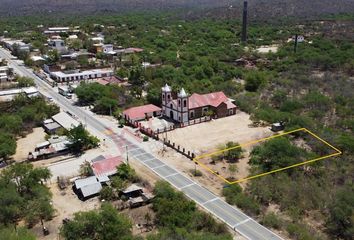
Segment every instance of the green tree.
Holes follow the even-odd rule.
[[[66,134],[70,142],[70,144],[68,144],[69,147],[73,152],[78,154],[83,152],[84,150],[92,148],[98,147],[99,143],[99,139],[89,134],[89,133],[84,127],[81,123],[80,125],[69,130],[68,130]]]
[[[239,160],[242,156],[243,150],[241,147],[236,147],[239,146],[239,143],[229,142],[226,145],[226,149],[228,149],[224,155],[225,159],[226,159],[230,162],[235,162]]]
[[[100,194],[100,199],[109,200],[107,201],[111,200],[114,200],[116,196],[115,195],[113,188],[109,186],[105,186],[101,189]]]
[[[329,213],[330,213],[326,223],[328,230],[332,236],[343,239],[348,240],[352,239],[354,232],[354,191],[353,186],[346,186],[339,190],[336,196],[334,201],[329,208],[330,209]]]
[[[246,81],[245,89],[248,91],[254,92],[258,90],[258,89],[266,84],[268,78],[266,74],[264,72],[252,71],[247,74],[245,79]]]
[[[226,200],[229,204],[235,205],[239,207],[245,211],[250,214],[257,215],[260,213],[260,207],[258,202],[256,201],[251,197],[242,192],[242,188],[237,184],[232,184],[222,189],[224,190],[223,191],[223,195],[225,196]]]
[[[22,215],[22,208],[24,200],[20,195],[18,192],[14,183],[8,183],[1,179],[0,182],[0,188],[1,192],[0,197],[0,203],[2,207],[0,210],[0,222],[6,226],[13,224],[15,225]]]
[[[10,156],[16,153],[16,147],[17,146],[15,138],[12,135],[1,132],[0,133],[0,159],[6,159]]]
[[[28,230],[26,228],[22,227],[15,229],[11,227],[0,227],[0,239],[3,240],[36,240],[36,239],[35,235]]]
[[[1,129],[5,132],[15,134],[19,134],[23,128],[23,123],[21,117],[17,115],[11,114],[2,114],[4,115],[0,116],[0,129]]]
[[[81,212],[75,213],[74,218],[63,226],[61,229],[61,234],[65,239],[70,240],[102,239],[116,239],[119,235],[119,239],[125,240],[129,240],[133,239],[131,231],[132,225],[127,217],[118,213],[116,209],[112,205],[108,204],[103,204],[100,210],[96,211],[96,210],[85,212]]]
[[[251,155],[250,162],[251,164],[260,166],[264,171],[269,171],[280,168],[289,166],[295,164],[299,162],[306,157],[308,153],[303,149],[296,146],[292,144],[288,138],[284,137],[279,137],[272,139],[259,146],[257,146],[252,150]]]
[[[125,180],[133,181],[137,179],[137,176],[135,170],[128,164],[122,163],[124,164],[120,164],[117,168],[117,174],[116,174],[120,179]]]
[[[55,63],[59,61],[60,57],[60,56],[57,50],[55,49],[53,50],[48,51],[48,59],[50,63]]]
[[[16,163],[11,165],[2,171],[0,177],[0,190],[3,194],[0,195],[0,203],[4,205],[0,210],[0,219],[3,224],[7,225],[12,224],[16,225],[19,220],[24,219],[29,225],[33,225],[40,221],[47,220],[53,216],[54,210],[51,201],[51,194],[48,188],[42,183],[49,179],[51,175],[50,171],[46,168],[34,168],[32,164],[24,163]]]
[[[117,109],[118,101],[114,99],[107,97],[103,96],[105,97],[103,97],[97,101],[96,100],[95,106],[93,110],[98,113],[105,114],[107,114],[112,115],[115,110]]]

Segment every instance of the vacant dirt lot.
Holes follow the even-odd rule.
[[[252,122],[249,118],[250,116],[243,112],[238,112],[237,114],[229,117],[213,120],[212,121],[178,129],[167,133],[167,137],[171,142],[175,142],[176,145],[180,145],[187,150],[194,151],[196,155],[199,155],[212,152],[216,149],[218,145],[227,143],[228,141],[237,142],[241,144],[244,143],[266,137],[271,135],[270,127],[248,127]]]
[[[46,133],[44,131],[42,127],[36,127],[38,128],[34,128],[32,133],[28,134],[26,137],[18,139],[17,142],[16,154],[11,157],[17,162],[21,162],[27,160],[28,154],[29,152],[33,152],[35,148],[36,144],[44,142]]]

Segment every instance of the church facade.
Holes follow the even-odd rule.
[[[163,115],[177,122],[181,123],[185,123],[191,120],[197,119],[207,115],[211,115],[216,118],[224,117],[236,114],[236,105],[233,104],[231,99],[230,99],[222,92],[216,92],[205,94],[199,94],[195,93],[191,95],[187,94],[183,87],[177,94],[173,92],[170,86],[166,84],[162,89],[161,95],[162,103],[161,102]]]

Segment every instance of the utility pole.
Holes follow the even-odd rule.
[[[298,52],[297,51],[298,39],[298,34],[295,34],[294,45],[294,53]]]
[[[241,41],[244,43],[248,42],[247,41],[247,25],[248,15],[247,17],[248,13],[247,11],[248,6],[248,2],[246,1],[244,1],[243,6],[243,17],[242,28],[242,32]]]
[[[126,164],[129,165],[129,161],[128,152],[128,145],[124,146],[126,147]]]

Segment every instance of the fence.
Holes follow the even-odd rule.
[[[163,132],[159,130],[155,131],[149,128],[147,128],[143,126],[139,123],[135,121],[127,120],[127,124],[135,128],[139,128],[140,131],[144,134],[158,141],[162,141],[164,145],[165,145],[173,149],[191,160],[194,159],[195,155],[193,152],[177,144],[166,139],[160,139],[159,134],[167,131],[171,131],[177,128],[185,127],[191,125],[207,121],[210,121],[211,117],[203,117],[203,120],[195,121],[191,124],[190,123],[186,124],[173,125],[168,128],[165,128]]]

